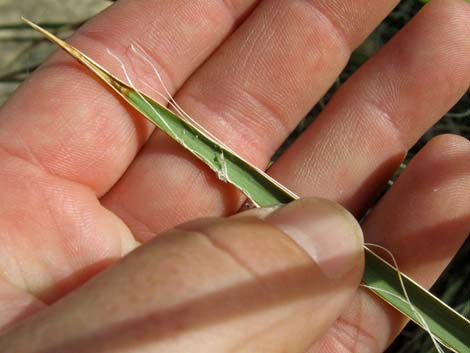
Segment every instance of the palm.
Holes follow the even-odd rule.
[[[241,195],[219,181],[192,156],[149,125],[63,54],[56,54],[0,111],[0,189],[2,193],[0,228],[0,270],[3,276],[0,297],[10,312],[0,324],[5,325],[59,298],[132,249],[136,241],[143,242],[167,228],[192,218],[233,213],[243,202]],[[351,50],[360,43],[377,22],[395,5],[395,1],[361,2],[353,12],[339,1],[319,2],[263,2],[252,12],[255,1],[245,0],[229,7],[226,2],[189,3],[182,1],[162,1],[144,5],[142,1],[122,1],[87,25],[75,37],[72,43],[117,74],[123,74],[114,60],[105,53],[108,47],[124,59],[134,80],[159,88],[160,84],[147,65],[129,53],[130,43],[146,48],[181,105],[196,119],[247,159],[263,168],[284,138],[332,82],[346,62]],[[346,84],[316,122],[270,170],[271,175],[303,196],[314,195],[337,200],[359,216],[374,198],[416,139],[464,93],[470,79],[470,67],[459,60],[470,47],[459,34],[468,32],[468,6],[446,0],[430,8]],[[428,286],[453,254],[468,232],[468,191],[461,186],[468,182],[468,143],[463,139],[447,137],[431,143],[363,225],[369,241],[384,245],[397,255],[400,268]],[[383,332],[376,345],[383,346],[401,322],[399,318],[361,291],[356,302],[334,329],[347,330],[349,324],[360,328],[359,334],[373,330]],[[405,237],[409,248],[426,250],[414,257],[402,250]],[[330,334],[319,345],[334,345],[335,334]],[[450,234],[445,243],[435,246],[441,233]],[[429,91],[444,79],[454,84]],[[363,301],[374,309],[366,314]],[[454,17],[452,30],[444,31]],[[117,34],[116,23],[123,25]],[[430,175],[429,169],[440,171]]]

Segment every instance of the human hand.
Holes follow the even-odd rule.
[[[0,265],[5,279],[2,289],[4,307],[8,309],[5,325],[56,300],[136,246],[134,238],[142,242],[182,221],[202,216],[234,213],[243,198],[218,180],[191,156],[159,132],[149,137],[152,129],[67,58],[59,53],[32,77],[3,108],[0,119],[1,173],[0,187],[8,192],[3,202]],[[275,149],[337,75],[351,51],[396,2],[387,1],[359,4],[353,9],[339,2],[263,2],[248,16],[255,3],[247,0],[235,4],[229,13],[223,2],[189,4],[178,1],[149,4],[138,1],[119,3],[84,27],[71,42],[105,66],[119,72],[115,62],[105,53],[107,46],[124,59],[135,81],[143,78],[155,88],[159,84],[147,66],[128,52],[131,43],[146,49],[156,62],[179,102],[192,116],[253,163],[264,167]],[[458,1],[434,1],[392,42],[348,81],[316,122],[272,168],[270,174],[301,195],[318,195],[338,201],[359,216],[395,169],[408,147],[467,90],[470,74],[468,63],[462,60],[470,48],[465,36],[468,31],[468,5]],[[396,255],[400,268],[425,285],[431,284],[468,233],[468,141],[455,137],[442,137],[432,142],[418,157],[364,223],[365,240],[385,246]],[[313,348],[321,351],[340,345],[381,351],[404,323],[401,317],[361,290],[328,334]],[[225,40],[237,20],[241,27]],[[118,22],[124,26],[116,31]]]
[[[298,201],[281,208],[251,210],[227,219],[203,219],[185,224],[158,236],[50,307],[27,320],[0,338],[2,353],[19,352],[57,353],[62,352],[265,352],[304,352],[334,321],[353,296],[361,279],[363,265],[362,232],[354,217],[332,202],[314,198]]]

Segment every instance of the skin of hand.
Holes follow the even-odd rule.
[[[44,310],[0,338],[2,352],[206,352],[305,352],[314,340],[328,328],[351,299],[360,281],[363,265],[362,232],[354,217],[334,203],[319,199],[304,199],[281,208],[263,209],[249,211],[224,220],[213,218],[190,222],[160,235],[52,306]]]
[[[259,210],[226,219],[215,218],[234,214],[243,202],[242,194],[220,181],[192,155],[152,127],[64,53],[56,53],[22,85],[0,111],[0,352],[104,351],[109,352],[209,352],[382,352],[407,321],[358,285],[362,269],[361,236],[356,223],[337,205],[311,197],[276,210]],[[150,66],[131,53],[132,44],[152,58],[177,102],[202,125],[251,162],[264,169],[277,147],[333,82],[354,50],[398,2],[390,0],[344,2],[340,0],[224,0],[197,1],[175,0],[121,0],[86,24],[69,41],[122,78],[122,71],[107,49],[121,57],[135,84],[145,92],[145,84],[162,89]],[[344,84],[319,117],[270,169],[269,174],[303,197],[316,196],[339,203],[357,218],[362,217],[415,141],[468,90],[470,79],[469,3],[459,0],[434,0]],[[400,269],[426,287],[430,287],[470,232],[470,143],[463,137],[444,135],[429,142],[362,223],[364,242],[382,245],[394,253]],[[332,278],[326,273],[338,273],[349,265],[342,276]],[[337,238],[358,240],[348,246]],[[347,253],[357,259],[349,263]]]

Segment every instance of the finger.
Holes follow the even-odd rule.
[[[11,155],[22,158],[54,175],[84,184],[100,195],[109,189],[123,173],[151,131],[150,125],[146,123],[99,83],[73,60],[63,53],[58,53],[49,60],[19,89],[2,109],[0,115],[0,147]],[[161,1],[123,1],[118,2],[85,25],[72,37],[71,42],[104,66],[122,76],[120,65],[107,52],[107,48],[121,58],[129,70],[131,78],[144,78],[147,83],[160,90],[160,82],[146,65],[135,64],[131,45],[142,48],[152,59],[172,93],[176,90],[198,66],[202,63],[233,29],[235,25],[255,4],[256,0],[225,1],[219,0],[203,1],[167,0]]]
[[[361,1],[353,6],[343,1],[274,1],[263,1],[242,25],[222,46],[201,69],[197,71],[176,96],[176,100],[195,119],[245,158],[259,166],[264,168],[274,152],[298,122],[329,87],[346,63],[353,47],[357,46],[394,5],[397,1]],[[237,209],[240,204],[240,196],[216,180],[210,171],[162,134],[155,134],[147,144],[115,188],[102,201],[128,223],[138,239],[143,240],[158,232],[182,221],[199,216],[227,214]]]
[[[353,217],[335,204],[318,199],[306,199],[268,213],[264,210],[226,220],[207,219],[190,223],[168,232],[136,250],[116,265],[93,279],[82,288],[0,337],[1,352],[64,352],[68,351],[119,352],[240,352],[258,351],[303,353],[310,343],[328,327],[351,297],[360,281],[363,262],[361,230]]]
[[[392,252],[401,271],[410,276],[426,288],[430,287],[447,265],[470,232],[470,143],[466,139],[455,136],[442,136],[431,141],[416,157],[366,220],[363,227],[367,243],[379,244]],[[351,306],[340,317],[335,325],[310,352],[382,352],[403,327],[406,321],[404,317],[384,303],[379,301],[367,290],[361,289]],[[345,349],[334,349],[340,342]]]
[[[4,158],[0,166],[0,190],[4,190],[0,199],[0,269],[1,277],[12,285],[48,303],[56,299],[83,282],[112,263],[129,251],[135,246],[135,242],[128,228],[113,214],[101,206],[95,195],[76,183],[60,179],[38,170],[21,159]],[[0,149],[0,160],[5,156]]]
[[[443,135],[432,140],[409,168],[402,181],[396,183],[395,191],[384,197],[383,204],[373,212],[364,225],[368,235],[367,241],[380,243],[395,254],[398,263],[420,282],[429,287],[435,281],[435,274],[446,266],[470,230],[470,200],[469,196],[470,176],[470,144],[467,139],[453,135]],[[404,218],[406,212],[410,221],[401,223],[400,232],[395,232],[392,237],[386,237],[378,231],[378,224],[385,228],[392,223],[392,219]],[[397,204],[406,202],[408,207],[393,208],[386,205]],[[442,219],[436,219],[435,214],[442,215]]]
[[[121,175],[151,130],[141,118],[130,112],[119,100],[64,54],[57,53],[23,85],[0,111],[0,250],[0,274],[12,285],[48,303],[56,299],[114,261],[135,246],[135,242],[127,227],[120,220],[99,204],[96,197],[106,191]],[[113,71],[119,69],[114,59],[105,52],[109,48],[127,64],[133,62],[129,48],[133,45],[143,48],[160,69],[163,79],[173,91],[203,62],[255,3],[255,0],[189,2],[181,0],[146,1],[140,0],[128,1],[124,0],[117,3],[88,23],[75,34],[71,42]],[[131,77],[148,77],[149,84],[159,87],[146,65],[135,65],[129,70]],[[23,303],[19,296],[17,303]],[[23,310],[19,304],[18,313]]]
[[[470,7],[462,1],[432,1],[386,47],[361,68],[339,91],[322,114],[313,124],[279,160],[270,171],[273,176],[301,195],[315,195],[335,200],[356,214],[360,214],[374,198],[399,165],[406,152],[422,134],[456,102],[467,91],[470,81],[470,62],[461,58],[470,56],[470,42],[468,38],[470,27]]]

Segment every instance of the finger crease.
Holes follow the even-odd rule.
[[[316,14],[324,20],[324,21],[331,29],[332,36],[336,38],[341,47],[349,56],[352,51],[352,46],[349,40],[349,36],[350,37],[343,27],[332,18],[332,16],[327,13],[327,11],[322,10],[318,5],[317,7],[316,1],[310,0],[302,0],[302,2],[311,8],[314,12]]]
[[[399,143],[403,150],[408,150],[409,145],[406,139],[401,127],[396,120],[389,111],[381,107],[382,106],[373,100],[369,100],[365,103],[377,114],[373,114],[373,118],[378,118],[382,121],[386,123],[388,127],[388,132],[392,134],[393,138]]]
[[[340,316],[337,320],[338,329],[340,332],[336,335],[336,341],[344,347],[347,352],[352,353],[361,352],[359,348],[366,346],[371,348],[371,351],[380,351],[381,346],[378,341],[377,338],[362,327],[362,319],[357,323],[352,323]]]
[[[253,277],[257,279],[261,282],[263,282],[262,281],[259,275],[241,258],[229,250],[219,242],[209,235],[203,232],[199,231],[195,232],[200,235],[206,239],[210,244],[213,247],[226,255],[235,262]]]

